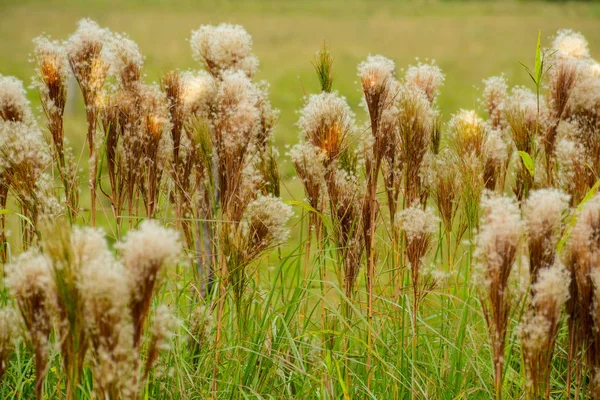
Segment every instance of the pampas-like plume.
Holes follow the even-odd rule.
[[[407,89],[418,90],[425,95],[430,104],[433,104],[437,96],[439,88],[442,86],[445,80],[445,76],[439,67],[433,62],[429,63],[419,63],[415,66],[410,66],[407,71],[405,76]]]
[[[246,285],[246,267],[267,249],[284,243],[289,235],[289,231],[286,227],[287,222],[293,214],[290,206],[285,204],[277,197],[259,195],[256,199],[249,203],[242,219],[237,227],[232,227],[227,243],[228,264],[229,276],[239,305]]]
[[[293,163],[297,174],[303,184],[309,205],[317,211],[322,213],[322,198],[326,195],[324,183],[326,173],[326,169],[324,165],[326,160],[326,153],[321,149],[314,146],[310,143],[304,143],[293,146],[289,153],[291,160]],[[311,213],[311,227],[316,228],[318,224],[319,218],[315,213]]]
[[[568,208],[569,202],[569,196],[556,189],[539,189],[531,192],[523,207],[523,215],[527,228],[527,238],[531,283],[535,284],[541,271],[550,267],[555,263],[556,246],[562,232],[561,223],[565,212]]]
[[[32,243],[36,234],[36,226],[39,215],[50,210],[53,200],[45,185],[48,179],[44,175],[44,171],[51,161],[46,153],[42,135],[35,125],[22,83],[13,77],[0,77],[0,143],[0,180],[3,187],[0,192],[1,208],[6,208],[7,197],[5,193],[9,191],[17,198],[23,214],[33,223],[23,226],[23,245],[25,249]]]
[[[515,261],[522,233],[522,224],[519,207],[513,198],[493,196],[483,196],[481,203],[483,214],[476,240],[475,260],[473,274],[478,286],[479,297],[486,323],[488,328],[493,355],[496,397],[501,398],[505,345],[510,313],[513,307],[512,295],[508,283],[508,279]]]
[[[242,26],[238,25],[225,24],[221,24],[216,26],[206,25],[201,26],[198,30],[193,31],[190,42],[194,57],[197,61],[202,62],[209,73],[215,77],[219,77],[226,71],[230,71],[234,70],[241,71],[249,77],[252,77],[256,71],[259,63],[257,58],[252,53],[252,39]]]
[[[370,119],[371,136],[369,139],[370,145],[365,147],[366,190],[362,208],[363,230],[367,261],[367,278],[368,310],[369,322],[373,318],[373,284],[375,269],[375,236],[377,215],[378,211],[377,204],[377,191],[378,179],[382,161],[385,154],[394,143],[394,133],[388,124],[383,123],[383,113],[394,105],[394,97],[398,94],[391,91],[399,92],[399,87],[395,82],[394,74],[395,64],[390,60],[381,56],[370,56],[358,66],[358,74],[361,80],[362,88]],[[369,346],[372,346],[372,334],[369,330]]]
[[[257,106],[259,98],[258,90],[248,77],[241,72],[236,72],[225,72],[219,85],[215,100],[216,108],[215,117],[212,122],[214,128],[213,147],[216,154],[218,165],[218,186],[223,213],[229,221],[239,221],[248,203],[255,195],[255,189],[248,186],[253,179],[244,180],[244,171],[254,168],[251,164],[252,151],[254,147],[257,130],[260,128],[261,116],[260,110]],[[243,197],[241,192],[246,190],[251,197]]]
[[[137,44],[125,35],[114,34],[109,36],[105,39],[108,51],[106,54],[106,63],[109,67],[108,73],[116,77],[121,87],[127,90],[132,90],[137,83],[141,82],[144,59]]]
[[[48,129],[51,135],[54,147],[54,157],[57,163],[58,174],[63,184],[66,199],[67,213],[71,222],[77,216],[79,204],[79,179],[76,166],[69,148],[65,150],[63,120],[63,116],[67,98],[67,88],[69,76],[69,67],[67,58],[63,45],[46,37],[42,36],[34,39],[35,49],[35,57],[37,69],[35,86],[38,88],[43,110],[46,116]]]
[[[42,399],[44,383],[47,371],[50,342],[50,335],[52,328],[53,316],[57,309],[56,287],[52,276],[50,260],[36,250],[32,249],[18,257],[16,261],[6,267],[7,276],[5,280],[7,286],[14,297],[28,333],[27,341],[35,356],[36,387],[36,399]]]
[[[139,175],[139,183],[146,207],[146,214],[149,219],[153,218],[158,205],[160,191],[163,174],[163,170],[169,163],[171,155],[170,129],[170,124],[167,99],[157,86],[144,86],[140,95],[143,100],[141,105],[142,109],[140,138],[143,154],[141,158],[143,169]]]
[[[553,185],[554,177],[555,153],[557,136],[559,124],[563,116],[573,89],[575,87],[578,67],[576,62],[570,61],[558,61],[551,70],[549,75],[548,90],[546,97],[548,111],[548,116],[544,120],[544,129],[542,142],[545,155],[547,181],[549,185]]]
[[[534,163],[534,169],[537,152],[537,148],[536,135],[539,131],[538,105],[536,95],[527,89],[520,87],[514,89],[508,100],[504,115],[508,123],[512,139],[517,150],[528,155]],[[521,201],[527,197],[529,192],[534,187],[534,180],[532,174],[528,169],[523,158],[520,156],[518,167],[516,180],[513,190],[519,201]]]
[[[96,23],[88,19],[82,19],[78,24],[76,32],[71,35],[64,45],[69,63],[83,95],[88,126],[87,133],[87,138],[89,154],[89,184],[91,200],[91,213],[90,220],[93,227],[95,225],[96,211],[96,191],[97,185],[96,180],[98,161],[96,154],[96,144],[95,140],[97,119],[99,114],[98,104],[102,89],[109,67],[105,60],[103,50],[108,38],[108,31],[99,27]]]
[[[506,123],[504,119],[504,108],[505,108],[508,95],[508,85],[504,76],[494,76],[483,81],[484,85],[483,96],[482,102],[485,106],[489,119],[491,128],[495,130],[499,130],[505,127]]]
[[[44,253],[51,261],[51,269],[56,291],[58,314],[58,333],[60,340],[63,363],[67,379],[67,399],[78,398],[78,388],[83,370],[83,366],[88,347],[88,338],[85,321],[84,303],[80,283],[82,269],[89,264],[100,265],[111,263],[112,254],[108,248],[102,231],[91,228],[70,228],[62,224],[47,225],[43,231],[42,249]]]
[[[8,364],[14,350],[19,325],[17,312],[13,309],[9,307],[0,308],[0,381],[1,383],[5,373],[8,368]]]
[[[462,190],[463,190],[462,196],[463,212],[466,219],[467,227],[472,228],[476,227],[479,219],[479,201],[485,184],[484,179],[485,166],[484,147],[486,140],[486,127],[484,121],[473,110],[462,110],[453,116],[449,123],[450,136],[456,153],[459,164]]]
[[[338,250],[339,259],[343,267],[345,296],[350,300],[353,296],[354,285],[360,269],[365,242],[364,243],[363,227],[366,222],[362,218],[363,200],[366,188],[358,181],[357,177],[353,176],[342,170],[336,170],[328,183],[328,189],[331,209],[334,225],[335,242]]]
[[[595,374],[600,367],[600,339],[597,334],[600,320],[597,316],[598,293],[600,288],[592,278],[597,273],[600,256],[600,195],[596,195],[587,202],[579,214],[576,224],[573,228],[567,246],[565,262],[571,274],[570,299],[566,306],[570,318],[569,325],[570,344],[569,351],[569,362],[584,360],[591,373]],[[592,380],[590,387],[590,394],[599,394],[596,380]]]
[[[422,185],[420,171],[427,152],[431,144],[434,130],[437,124],[437,112],[431,106],[427,98],[421,91],[407,90],[400,93],[396,107],[398,111],[396,123],[398,127],[401,149],[404,161],[404,195],[406,204],[412,204],[416,201],[421,201],[425,199],[425,194]]]
[[[560,262],[554,265],[538,271],[537,279],[531,287],[531,296],[528,307],[521,322],[520,328],[524,365],[527,377],[527,388],[532,398],[550,398],[550,376],[555,343],[560,325],[560,318],[563,307],[568,298],[570,277],[568,272]]]
[[[589,188],[588,181],[589,170],[586,162],[585,151],[582,145],[571,139],[563,138],[558,141],[555,154],[558,167],[557,179],[556,182],[564,191],[570,195],[570,205],[574,206],[579,204],[585,196]]]
[[[161,227],[156,221],[145,221],[140,224],[139,229],[129,232],[122,243],[118,243],[117,247],[122,254],[122,261],[130,280],[132,289],[130,304],[130,311],[134,326],[133,333],[133,342],[134,348],[139,349],[145,324],[152,300],[160,278],[160,274],[164,266],[174,260],[180,252],[179,235],[175,231]]]
[[[438,228],[439,219],[429,210],[423,210],[419,204],[416,204],[398,213],[397,220],[406,236],[406,253],[410,266],[413,291],[413,312],[412,317],[413,331],[416,332],[417,315],[420,303],[429,290],[435,283],[431,276],[427,276],[423,268],[423,260],[429,250],[433,236]]]
[[[458,158],[455,153],[447,149],[443,149],[436,155],[431,154],[426,163],[426,167],[423,171],[423,181],[429,193],[436,205],[444,228],[446,239],[449,266],[453,269],[452,253],[456,251],[462,236],[467,228],[467,224],[461,223],[456,232],[456,244],[454,249],[451,248],[452,232],[454,228],[455,218],[460,207],[463,190],[462,186],[464,181],[460,175],[460,170]]]
[[[78,287],[81,293],[86,333],[89,340],[93,361],[93,373],[96,395],[102,399],[131,398],[135,390],[134,386],[136,376],[133,368],[137,356],[133,346],[133,326],[130,321],[129,314],[130,288],[129,277],[121,264],[112,259],[97,259],[83,266],[78,282]]]
[[[328,93],[324,92],[316,95],[309,96],[306,104],[300,113],[300,117],[297,123],[303,139],[325,152],[327,159],[326,167],[340,157],[343,151],[347,149],[354,129],[354,115],[347,103],[345,98],[340,96],[336,92]]]

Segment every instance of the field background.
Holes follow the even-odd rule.
[[[234,23],[243,25],[254,39],[254,51],[261,63],[257,79],[267,80],[271,86],[271,100],[281,111],[280,120],[275,132],[275,141],[281,153],[282,193],[285,199],[301,197],[300,185],[293,181],[294,171],[285,154],[286,147],[299,141],[295,123],[304,94],[318,91],[317,81],[310,62],[317,49],[326,41],[336,59],[334,88],[347,97],[359,121],[365,118],[364,111],[358,109],[360,95],[356,66],[370,54],[381,54],[394,60],[399,71],[420,59],[434,59],[446,74],[446,81],[438,101],[445,119],[461,108],[477,108],[483,78],[504,73],[510,84],[529,84],[527,75],[518,62],[533,63],[537,31],[541,29],[546,45],[557,29],[570,28],[582,32],[589,41],[592,55],[598,57],[600,49],[600,3],[596,2],[422,1],[416,2],[381,0],[370,1],[338,0],[327,2],[314,0],[288,1],[253,0],[249,1],[135,0],[129,1],[107,0],[0,0],[0,74],[17,76],[29,85],[33,71],[29,61],[33,37],[46,33],[57,39],[65,39],[74,29],[79,18],[89,17],[116,32],[125,32],[138,43],[146,59],[147,81],[157,81],[164,72],[172,68],[196,69],[201,67],[193,60],[188,40],[191,31],[203,24]],[[77,151],[82,148],[85,126],[82,101],[78,98],[66,119],[66,134]],[[82,206],[87,206],[89,196],[85,188],[82,192]],[[39,104],[33,91],[29,96],[35,106]],[[103,210],[110,214],[107,202]]]

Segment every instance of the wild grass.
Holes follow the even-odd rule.
[[[19,228],[3,244],[3,284],[0,296],[0,394],[6,398],[441,398],[594,398],[598,396],[600,274],[597,270],[599,198],[597,193],[600,70],[583,36],[567,29],[538,44],[533,86],[509,88],[506,75],[484,81],[479,110],[460,110],[443,122],[444,91],[454,84],[442,65],[425,60],[401,70],[398,63],[382,56],[369,56],[359,65],[354,87],[364,101],[358,122],[348,99],[337,91],[349,86],[346,61],[331,44],[320,48],[299,99],[298,144],[279,157],[273,137],[279,114],[270,101],[278,89],[259,81],[254,41],[240,25],[204,25],[191,33],[191,51],[197,63],[193,70],[164,69],[160,84],[147,84],[146,61],[136,42],[85,19],[66,41],[36,40],[34,88],[42,102],[42,122],[36,120],[20,80],[0,76],[0,178],[8,194],[0,212]],[[71,119],[64,113],[70,73],[74,73],[86,107],[86,143],[63,140]],[[282,201],[280,167],[296,172],[302,196]],[[100,229],[94,228],[96,214],[103,215]]]

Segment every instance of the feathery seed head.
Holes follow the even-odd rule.
[[[562,263],[558,262],[551,267],[541,270],[537,282],[531,287],[534,294],[532,301],[532,306],[539,308],[548,307],[546,305],[555,304],[555,310],[558,314],[569,297],[569,291],[570,275]]]
[[[587,40],[585,38],[581,33],[573,31],[569,29],[565,29],[563,30],[559,30],[554,38],[552,46],[552,50],[555,51],[557,56],[561,58],[586,59],[590,57]]]
[[[528,228],[528,232],[534,235],[557,234],[556,230],[559,226],[564,213],[568,209],[570,196],[557,189],[550,188],[532,191],[525,203],[523,210],[523,215]]]
[[[28,124],[33,124],[33,116],[30,108],[30,104],[26,96],[26,92],[21,81],[14,77],[4,76],[0,75],[0,122],[18,122]]]
[[[64,47],[58,41],[51,41],[47,36],[41,36],[34,39],[34,44],[35,48],[34,52],[38,70],[36,86],[40,91],[44,108],[49,115],[56,113],[62,116],[66,102],[67,88],[69,73],[68,61]]]
[[[485,106],[489,116],[492,128],[497,129],[502,126],[503,116],[502,116],[508,94],[508,85],[505,77],[502,75],[488,78],[483,81],[484,84],[483,97],[482,101]]]
[[[474,278],[482,285],[486,286],[492,284],[498,286],[493,290],[502,290],[507,282],[514,262],[516,258],[518,246],[522,235],[523,224],[519,207],[514,198],[496,195],[489,193],[484,193],[481,200],[481,208],[483,212],[476,241],[475,257],[477,261],[474,265]]]
[[[261,113],[258,106],[259,100],[259,92],[257,88],[246,75],[239,71],[225,71],[222,76],[222,80],[218,87],[215,99],[217,111],[214,124],[219,133],[219,144],[233,154],[239,151],[244,151],[252,140],[257,137],[257,131],[260,127]]]
[[[311,143],[302,143],[294,145],[288,153],[294,165],[296,171],[304,186],[307,197],[312,207],[318,209],[322,186],[325,179],[326,171],[325,165],[327,157],[326,153],[321,149],[312,145]]]
[[[146,268],[154,268],[158,265],[159,267],[166,263],[174,261],[180,253],[179,233],[171,229],[162,227],[156,220],[146,220],[141,223],[138,229],[128,232],[123,242],[115,245],[122,253],[122,260],[124,264],[128,269],[133,280],[132,287],[136,288],[135,281],[138,279],[143,279],[146,273]]]
[[[126,36],[119,34],[114,34],[109,36],[109,40],[107,44],[108,50],[106,56],[106,62],[109,66],[109,73],[118,78],[124,87],[132,87],[133,83],[140,82],[144,59],[137,44]]]
[[[205,71],[187,71],[182,73],[183,97],[183,102],[186,112],[190,114],[208,114],[210,110],[210,105],[216,92],[217,86],[213,77]]]
[[[419,90],[424,93],[430,104],[434,101],[437,96],[439,88],[444,84],[445,76],[439,67],[433,62],[428,64],[419,62],[416,66],[410,66],[406,72],[405,79],[407,88],[415,90]]]
[[[399,212],[396,219],[398,222],[401,229],[406,232],[407,240],[410,241],[420,237],[436,233],[438,228],[439,220],[430,209],[423,210],[420,205],[414,205]]]
[[[300,113],[300,117],[297,123],[301,133],[302,137],[315,146],[323,150],[327,155],[329,163],[338,158],[346,148],[348,144],[349,137],[352,133],[354,124],[354,115],[347,103],[345,98],[340,96],[336,92],[328,93],[324,92],[316,95],[310,95],[305,106]]]
[[[8,363],[14,350],[18,333],[19,322],[18,313],[12,308],[8,307],[0,308],[0,379],[2,379],[4,374],[8,368]]]
[[[18,302],[25,301],[36,296],[45,299],[44,302],[48,302],[48,305],[52,305],[54,300],[55,285],[51,273],[51,262],[48,257],[42,254],[37,249],[33,249],[19,255],[13,263],[6,266],[6,275],[5,282],[10,292]]]
[[[258,67],[258,60],[252,53],[252,38],[241,25],[223,24],[215,26],[209,25],[202,25],[198,30],[192,31],[192,36],[190,41],[194,57],[198,61],[203,63],[210,74],[215,77],[222,75],[224,71],[231,70],[237,70],[241,71],[250,77],[254,75]]]
[[[485,125],[483,119],[479,117],[474,110],[466,110],[462,109],[456,114],[452,118],[449,123],[449,129],[452,133],[453,138],[457,147],[458,152],[461,157],[470,153],[481,154],[485,139]]]
[[[175,335],[177,327],[180,325],[180,321],[175,316],[167,305],[161,304],[156,309],[153,324],[151,329],[152,339],[154,343],[154,348],[158,351],[166,351],[170,349],[171,340]]]
[[[369,55],[366,61],[361,62],[358,67],[358,76],[360,77],[365,93],[378,93],[393,79],[395,70],[395,65],[393,61],[380,55]]]
[[[260,195],[255,200],[248,204],[245,215],[244,222],[247,227],[247,235],[250,247],[261,251],[266,248],[284,243],[289,236],[289,230],[286,226],[288,220],[292,217],[293,213],[291,206],[287,205],[279,198],[274,197],[270,195],[266,196]]]

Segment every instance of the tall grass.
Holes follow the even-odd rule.
[[[600,210],[597,172],[600,167],[600,66],[591,57],[584,37],[572,31],[559,31],[546,51],[538,39],[532,89],[509,86],[503,76],[486,79],[481,101],[484,117],[475,110],[460,110],[444,126],[437,100],[446,78],[435,62],[417,63],[399,74],[393,60],[371,55],[357,67],[367,123],[359,125],[346,99],[336,91],[334,50],[324,45],[313,62],[321,92],[306,95],[298,120],[299,142],[287,154],[305,191],[305,199],[284,203],[280,197],[278,154],[271,137],[279,114],[270,104],[267,83],[254,80],[258,65],[249,34],[239,25],[202,26],[191,34],[190,46],[201,71],[168,70],[158,85],[144,82],[144,58],[133,41],[84,19],[66,41],[36,38],[35,78],[49,135],[42,135],[19,80],[0,76],[0,194],[2,217],[3,284],[0,297],[0,393],[3,397],[135,399],[150,398],[523,398],[598,398],[600,384],[598,235]],[[88,159],[78,160],[64,137],[64,110],[70,73],[77,80],[86,106]],[[88,162],[89,207],[78,199],[79,163]],[[110,236],[93,227],[99,211],[112,215]],[[19,236],[5,233],[4,216],[21,220]],[[102,209],[101,195],[106,198],[111,210]]]

